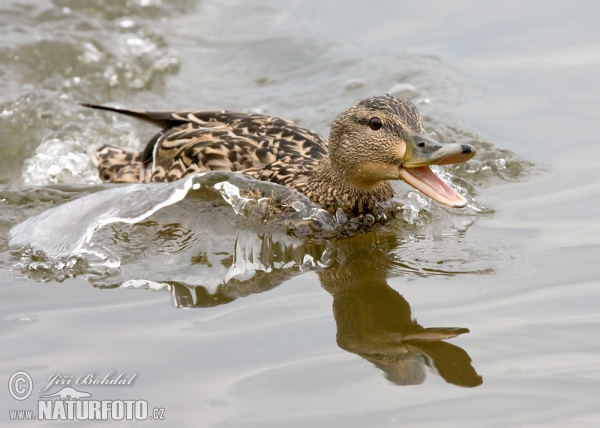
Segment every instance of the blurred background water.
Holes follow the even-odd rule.
[[[598,426],[600,418],[597,402],[600,385],[599,321],[600,187],[598,183],[599,147],[600,6],[592,1],[504,2],[495,4],[472,1],[442,2],[256,2],[190,0],[38,1],[17,0],[0,5],[0,249],[1,377],[7,381],[16,370],[27,370],[38,390],[52,374],[139,373],[132,387],[97,386],[86,389],[96,399],[137,398],[166,409],[166,423],[184,426]],[[102,144],[141,148],[156,129],[118,116],[84,109],[77,102],[110,103],[147,110],[224,109],[284,116],[325,135],[334,116],[366,97],[386,93],[409,98],[420,107],[426,128],[444,141],[474,144],[479,152],[473,161],[439,171],[471,197],[468,207],[458,211],[438,206],[400,183],[394,183],[398,201],[406,206],[397,218],[371,232],[344,239],[322,239],[310,233],[291,233],[283,221],[245,216],[230,196],[249,183],[228,175],[208,176],[167,188],[108,186],[99,182],[90,154]],[[8,409],[35,409],[40,394],[19,403],[4,392],[1,417],[8,422]],[[302,201],[297,215],[316,219],[309,203]],[[43,216],[19,229],[15,226],[36,215]],[[277,196],[285,190],[267,186]]]

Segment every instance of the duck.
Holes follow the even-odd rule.
[[[251,176],[257,180],[273,182],[291,188],[332,213],[342,210],[346,215],[352,216],[375,212],[382,203],[388,202],[395,196],[390,180],[402,180],[437,202],[456,208],[465,207],[468,201],[431,171],[430,166],[467,162],[476,154],[475,148],[470,144],[441,143],[425,131],[419,111],[412,101],[389,95],[366,98],[337,116],[332,123],[328,140],[315,132],[300,126],[289,120],[268,115],[217,110],[195,111],[153,111],[131,110],[109,106],[83,103],[86,107],[122,114],[145,121],[161,128],[148,142],[142,152],[107,145],[100,147],[96,153],[99,176],[104,183],[140,183],[174,181],[195,174],[212,171],[232,171]]]

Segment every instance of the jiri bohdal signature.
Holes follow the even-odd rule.
[[[102,377],[102,376],[95,372],[88,373],[77,377],[73,375],[54,374],[50,375],[48,379],[49,381],[47,385],[39,389],[40,393],[47,391],[51,387],[57,385],[63,386],[68,385],[131,385],[138,374],[134,373],[132,376],[128,377],[123,373],[119,373],[115,378],[115,371],[112,370]]]

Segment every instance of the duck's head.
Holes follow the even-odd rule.
[[[430,169],[430,165],[444,165],[465,162],[475,155],[474,146],[463,144],[444,144],[435,140],[425,133],[418,110],[412,102],[387,95],[367,99],[339,115],[332,124],[329,142],[330,150],[330,160],[334,171],[350,185],[362,190],[376,189],[383,181],[401,179],[431,198],[444,204],[454,207],[464,207],[468,201],[437,177]]]

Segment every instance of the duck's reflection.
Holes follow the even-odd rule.
[[[482,379],[471,365],[470,356],[461,348],[444,341],[470,331],[466,328],[446,327],[423,328],[412,316],[411,307],[404,297],[387,284],[388,267],[392,265],[390,255],[399,244],[395,234],[378,234],[372,233],[330,244],[327,251],[335,253],[335,262],[318,272],[321,286],[333,296],[333,311],[337,326],[337,342],[340,348],[358,355],[370,362],[383,371],[388,380],[398,385],[415,385],[424,382],[429,367],[449,383],[465,387],[473,387],[482,384]],[[169,282],[174,305],[178,307],[208,307],[229,303],[237,298],[271,289],[293,276],[301,273],[302,269],[284,269],[262,272],[247,281],[232,280],[220,285],[213,294],[199,286],[192,287],[178,282]],[[311,244],[309,252],[324,252],[325,246]]]
[[[333,310],[337,326],[337,342],[340,348],[358,355],[372,363],[384,372],[387,379],[398,385],[417,385],[425,380],[428,366],[450,383],[466,387],[479,386],[483,381],[471,365],[471,359],[463,349],[443,341],[470,331],[465,328],[442,327],[424,328],[413,319],[410,306],[405,298],[387,284],[386,270],[380,268],[397,240],[389,236],[374,243],[365,242],[361,245],[353,244],[354,251],[344,251],[345,261],[320,273],[321,284],[333,297]],[[364,242],[370,239],[360,237]]]

